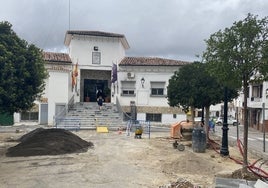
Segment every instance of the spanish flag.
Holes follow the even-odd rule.
[[[72,86],[74,87],[77,83],[78,69],[78,61],[74,67],[73,71],[72,72]]]

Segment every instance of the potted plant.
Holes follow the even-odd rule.
[[[108,87],[104,89],[105,102],[110,102],[110,93],[111,95],[110,91],[111,93],[110,87],[109,89]]]
[[[89,92],[90,90],[89,85],[85,85],[84,89],[86,93],[85,102],[90,102]]]

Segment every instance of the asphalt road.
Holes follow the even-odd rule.
[[[249,128],[248,135],[248,152],[249,152],[255,155],[264,159],[268,160],[268,133],[265,134],[265,138],[263,133],[252,128]],[[238,143],[236,141],[237,139],[237,135],[243,144],[244,125],[235,126],[229,125],[228,128],[229,128],[228,135],[228,141],[229,145],[233,145]],[[215,132],[218,136],[222,136],[222,127],[220,126],[216,126]],[[238,135],[237,133],[238,131]]]

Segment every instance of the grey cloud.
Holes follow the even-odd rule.
[[[130,56],[153,56],[183,60],[196,60],[195,54],[201,55],[205,48],[205,40],[213,33],[226,27],[230,27],[233,22],[244,19],[249,12],[263,17],[267,15],[268,11],[268,1],[264,0],[257,0],[253,1],[247,0],[172,0],[169,1],[163,0],[146,1],[142,0],[102,0],[98,1],[86,0],[71,0],[70,15],[69,12],[69,0],[8,0],[0,0],[1,5],[0,10],[0,20],[6,20],[11,22],[15,31],[19,36],[45,50],[58,51],[66,51],[63,42],[65,34],[68,29],[89,30],[96,30],[110,32],[120,33],[125,35],[131,47],[126,54]],[[69,14],[71,19],[69,24]]]

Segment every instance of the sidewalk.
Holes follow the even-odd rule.
[[[43,127],[41,128],[47,127],[44,125],[39,125],[38,122],[23,122],[21,123],[15,123],[14,125],[6,126],[0,126],[0,133],[6,132],[10,132],[23,131],[29,132],[37,128]]]

